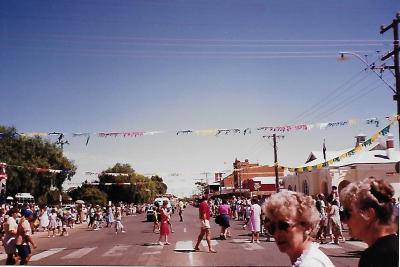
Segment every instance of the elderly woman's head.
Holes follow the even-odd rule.
[[[264,207],[264,211],[267,218],[271,221],[285,221],[302,225],[306,228],[314,228],[319,221],[319,214],[315,206],[315,201],[310,196],[306,196],[301,193],[289,191],[285,191],[273,195],[269,198]]]
[[[310,241],[309,236],[313,229],[319,221],[319,214],[315,206],[315,201],[310,196],[306,196],[301,193],[285,191],[273,195],[268,199],[263,208],[266,215],[266,226],[269,233],[274,236],[277,245],[281,252],[287,253],[293,262],[297,259]]]
[[[358,182],[351,183],[342,190],[340,194],[341,202],[344,208],[343,213],[343,220],[348,224],[350,235],[366,242],[370,245],[376,240],[376,233],[385,232],[389,232],[394,229],[392,217],[393,213],[393,208],[391,200],[394,194],[394,189],[386,180],[370,177]]]
[[[393,207],[391,201],[394,194],[394,188],[385,180],[372,177],[363,180],[363,181],[351,183],[343,189],[340,195],[341,202],[344,207],[344,220],[349,221],[356,213],[361,216],[361,218],[375,221],[381,225],[391,225],[392,221]]]

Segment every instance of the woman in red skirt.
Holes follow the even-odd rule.
[[[165,236],[165,245],[170,245],[170,243],[168,241],[168,236],[170,233],[169,225],[168,221],[170,220],[170,214],[172,212],[167,209],[168,201],[164,199],[163,204],[160,210],[160,214],[161,218],[160,223],[160,232],[159,245],[163,245],[163,243],[161,241],[162,237]]]

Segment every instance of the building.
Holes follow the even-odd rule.
[[[269,194],[276,191],[275,180],[276,182],[275,173],[275,168],[272,166],[266,166],[268,165],[261,166],[257,163],[250,163],[247,158],[243,162],[236,159],[233,165],[234,169],[232,173],[228,174],[225,178],[221,179],[221,195],[231,194],[244,195],[248,196],[260,194]],[[278,168],[278,176],[281,177],[285,174],[283,168]]]
[[[395,190],[395,195],[397,199],[400,195],[400,176],[395,169],[396,163],[400,161],[400,152],[394,149],[394,142],[393,135],[389,134],[383,144],[377,142],[371,145],[369,149],[365,149],[351,156],[332,164],[328,167],[324,167],[320,169],[315,169],[308,171],[299,172],[283,177],[283,184],[286,189],[295,191],[302,192],[308,195],[315,195],[319,193],[329,194],[332,186],[336,186],[339,192],[348,184],[355,181],[360,181],[371,176],[385,179],[391,183]],[[325,162],[322,151],[312,151],[302,167],[314,166]],[[338,157],[350,149],[339,151],[326,151],[326,160]],[[361,134],[356,137],[356,147],[361,143],[365,141],[365,135]]]

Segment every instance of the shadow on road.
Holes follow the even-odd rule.
[[[329,257],[338,258],[360,258],[362,253],[362,251],[348,251],[346,252],[341,255],[329,255]]]

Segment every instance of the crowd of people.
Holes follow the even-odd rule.
[[[270,196],[217,198],[210,199],[205,195],[199,199],[199,234],[193,250],[199,252],[201,242],[205,237],[210,253],[217,253],[211,245],[211,217],[221,227],[219,239],[223,241],[232,236],[231,227],[231,220],[239,221],[244,229],[248,229],[251,243],[260,243],[260,236],[265,236],[268,242],[272,236],[280,251],[287,254],[293,266],[333,266],[331,260],[320,250],[319,245],[328,242],[335,244],[346,241],[343,232],[343,224],[347,225],[351,237],[366,242],[368,247],[361,256],[359,266],[398,266],[399,240],[398,236],[399,204],[394,198],[394,188],[383,179],[369,178],[362,181],[351,183],[339,193],[335,186],[327,197],[321,193],[313,197],[296,192],[284,191]],[[3,245],[7,254],[6,265],[12,265],[19,261],[21,265],[28,263],[31,256],[31,248],[37,246],[32,236],[37,231],[46,231],[49,237],[68,236],[68,229],[86,221],[90,229],[97,231],[101,228],[115,227],[115,234],[126,233],[121,217],[143,213],[147,208],[143,205],[110,205],[104,208],[94,204],[86,206],[79,204],[65,208],[38,206],[25,204],[17,206],[7,205],[0,210],[0,225],[3,236]],[[178,210],[179,221],[183,223],[183,216],[186,205],[182,200],[172,206],[168,200],[164,200],[161,205],[155,203],[153,232],[159,233],[158,245],[170,245],[168,237],[172,233],[171,214]]]
[[[74,225],[86,222],[91,230],[96,231],[102,228],[115,227],[115,234],[127,232],[122,223],[122,217],[144,212],[146,205],[110,205],[106,207],[102,207],[92,204],[87,205],[79,204],[70,205],[63,207],[51,207],[44,205],[40,206],[28,203],[20,204],[16,204],[10,203],[3,206],[0,210],[0,232],[2,236],[2,243],[7,254],[6,265],[14,265],[19,261],[20,265],[27,265],[32,254],[30,249],[38,247],[37,246],[32,236],[37,232],[47,232],[47,238],[59,236],[68,236],[68,229],[74,228]]]
[[[194,251],[199,250],[200,241],[206,236],[209,251],[215,253],[211,246],[210,237],[210,218],[214,216],[217,224],[221,226],[220,239],[225,240],[229,235],[230,220],[244,220],[243,228],[249,227],[251,234],[251,242],[259,242],[259,234],[265,231],[268,240],[272,235],[280,251],[288,255],[293,266],[309,267],[329,267],[334,266],[330,259],[319,248],[319,243],[325,243],[328,238],[332,244],[339,244],[339,239],[345,242],[343,234],[343,223],[348,224],[350,237],[367,242],[368,248],[362,253],[359,263],[359,267],[388,266],[399,267],[399,205],[394,197],[394,189],[387,181],[371,177],[361,181],[351,183],[343,189],[340,196],[336,187],[332,186],[332,192],[326,197],[321,193],[314,198],[297,192],[285,191],[274,194],[267,198],[237,198],[208,200],[207,196],[200,199],[199,210],[199,217],[201,221],[200,232]]]

